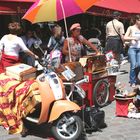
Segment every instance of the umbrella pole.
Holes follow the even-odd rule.
[[[61,6],[64,19],[64,22],[66,34],[67,39],[69,37],[68,33],[68,29],[66,19],[65,13],[62,0],[60,0],[60,2]],[[68,41],[68,45],[69,57],[69,61],[72,62],[71,55],[71,50],[69,40]]]

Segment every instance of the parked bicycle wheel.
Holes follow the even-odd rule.
[[[109,99],[109,85],[106,80],[99,80],[95,85],[93,89],[93,99],[95,106],[102,107],[106,105]]]

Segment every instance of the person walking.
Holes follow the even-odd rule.
[[[112,51],[114,54],[114,56],[119,63],[120,63],[120,55],[122,51],[123,47],[123,38],[125,31],[124,32],[124,27],[123,23],[119,21],[121,13],[116,11],[113,14],[113,20],[109,21],[106,26],[106,44],[105,51],[107,52]]]
[[[129,80],[131,86],[134,87],[136,86],[138,78],[138,76],[140,69],[140,15],[136,15],[134,21],[134,25],[133,25],[129,27],[128,28],[126,34],[125,33],[124,39],[125,41],[129,41],[130,42],[129,51],[128,49],[128,54],[130,61],[130,77],[129,75],[130,80],[130,82]]]
[[[24,51],[25,53],[33,58],[38,59],[38,56],[36,55],[26,47],[24,43],[21,38],[16,35],[19,35],[21,32],[21,27],[19,23],[17,22],[13,22],[8,25],[8,30],[9,28],[10,33],[6,35],[4,35],[0,41],[0,48],[1,56],[0,69],[0,73],[1,73],[5,72],[5,68],[9,66],[11,66],[15,64],[20,62],[19,55],[20,50]]]

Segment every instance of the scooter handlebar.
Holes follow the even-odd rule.
[[[89,82],[89,80],[88,76],[84,76],[84,78],[80,80],[75,83],[77,85]]]
[[[71,82],[63,82],[64,85],[78,85],[89,82],[89,80],[88,76],[85,76],[84,78],[76,82],[77,83]]]

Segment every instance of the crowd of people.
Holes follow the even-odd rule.
[[[0,41],[1,58],[0,69],[0,73],[4,72],[5,71],[5,67],[7,67],[19,62],[23,62],[29,65],[34,66],[35,64],[35,59],[39,59],[39,58],[34,52],[34,47],[35,45],[39,45],[39,47],[42,43],[41,39],[37,36],[36,32],[32,31],[31,29],[26,31],[24,35],[22,36],[18,36],[22,33],[22,29],[20,24],[16,22],[13,22],[8,25],[9,33],[9,34],[3,36],[1,40]],[[47,45],[46,46],[45,50],[49,51],[50,55],[50,61],[52,66],[59,67],[60,63],[65,62],[69,62],[70,60],[69,55],[69,51],[68,44],[69,46],[71,51],[71,55],[72,61],[76,61],[82,56],[81,52],[83,48],[83,44],[87,45],[93,49],[97,54],[99,53],[96,47],[82,36],[80,32],[81,28],[79,23],[76,23],[71,26],[70,30],[71,34],[69,38],[65,38],[63,34],[62,28],[58,25],[57,24],[52,27],[52,34]]]
[[[134,88],[137,83],[140,64],[140,15],[136,15],[134,20],[134,24],[127,29],[126,34],[125,32],[123,23],[119,21],[121,15],[122,14],[116,11],[113,14],[113,19],[107,23],[106,28],[106,45],[103,52],[107,52],[111,51],[113,52],[116,59],[120,62],[120,59],[124,60],[124,47],[129,46],[128,53],[129,58],[130,62],[130,85]],[[21,34],[22,30],[20,23],[14,22],[13,22],[8,25],[9,33],[9,34],[3,36],[0,41],[1,58],[0,69],[0,73],[4,72],[5,71],[5,67],[10,66],[14,64],[19,62],[23,62],[29,65],[34,66],[35,64],[35,59],[39,59],[39,57],[37,56],[33,46],[38,45],[40,46],[42,43],[42,41],[38,33],[32,30],[33,29],[28,29],[22,36],[18,36]],[[50,57],[50,61],[52,66],[59,67],[60,63],[66,62],[70,61],[70,55],[71,57],[71,61],[78,61],[80,57],[82,57],[82,53],[84,49],[84,45],[86,45],[90,47],[96,54],[100,53],[98,49],[90,42],[81,35],[81,27],[79,23],[76,23],[71,26],[69,30],[71,35],[67,38],[65,38],[64,33],[62,29],[59,25],[55,24],[52,28],[51,31],[52,33],[48,43],[47,44],[45,50],[49,51]]]

